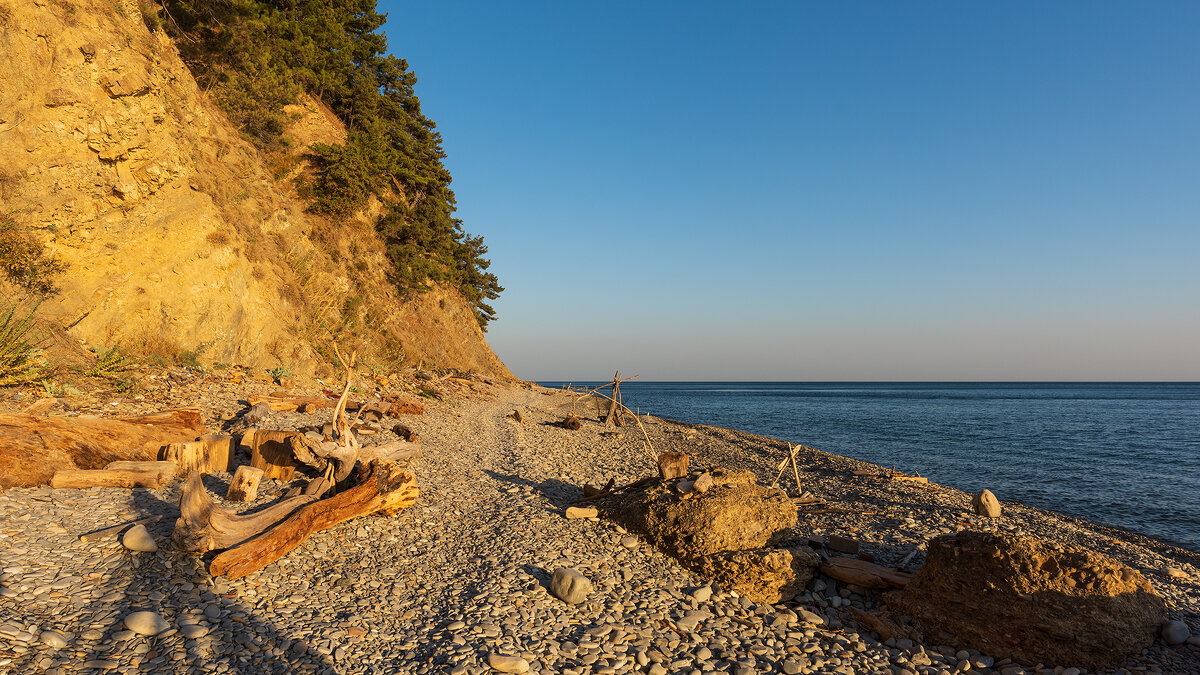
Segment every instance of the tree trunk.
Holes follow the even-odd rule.
[[[210,575],[236,579],[256,571],[277,560],[295,548],[312,534],[353,518],[376,512],[390,515],[413,504],[419,492],[414,475],[390,463],[376,460],[367,465],[360,465],[353,476],[354,485],[334,496],[303,506],[266,533],[217,555],[210,565]]]
[[[226,500],[236,502],[254,501],[257,497],[257,491],[264,470],[244,465],[238,467],[234,474],[227,491]]]
[[[83,488],[96,487],[147,488],[156,489],[169,482],[176,473],[176,465],[168,461],[120,461],[110,463],[106,468],[90,470],[64,469],[55,472],[50,482],[52,488]]]
[[[0,416],[0,488],[43,485],[48,483],[56,471],[66,469],[101,469],[113,461],[128,460],[156,461],[160,447],[169,443],[195,439],[205,431],[200,413],[193,410],[175,410],[136,418],[104,419],[85,417],[42,417],[6,414]]]

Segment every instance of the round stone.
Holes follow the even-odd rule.
[[[524,673],[528,671],[530,666],[529,662],[523,658],[516,656],[510,656],[491,653],[488,657],[488,665],[494,670],[506,673]]]
[[[40,635],[40,640],[48,646],[54,649],[62,649],[66,647],[68,643],[65,635],[57,631],[51,630],[45,630]]]
[[[592,582],[579,572],[569,568],[557,568],[553,574],[550,583],[550,591],[557,597],[570,604],[577,604],[585,600],[592,589]]]
[[[158,546],[144,525],[139,524],[132,527],[123,534],[122,541],[123,545],[130,550],[140,552],[154,552],[158,550]]]
[[[1161,634],[1164,641],[1170,645],[1179,645],[1184,643],[1190,638],[1190,630],[1185,622],[1177,620],[1165,622],[1162,628]]]
[[[169,629],[169,624],[162,616],[155,612],[149,611],[139,611],[131,614],[125,617],[124,622],[125,626],[130,630],[139,634],[147,636],[155,636]]]

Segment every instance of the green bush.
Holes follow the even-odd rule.
[[[45,369],[45,362],[42,349],[44,338],[37,334],[35,320],[36,305],[27,312],[18,312],[18,303],[12,302],[0,308],[0,386],[29,383],[40,379]]]
[[[57,277],[65,268],[64,264],[47,256],[42,246],[34,241],[21,230],[11,215],[0,217],[0,270],[13,282],[31,291],[43,294],[55,292],[54,283]]]
[[[97,359],[95,365],[83,372],[86,377],[100,377],[110,379],[119,379],[134,366],[132,358],[125,354],[119,345],[115,345],[107,349],[92,347]]]

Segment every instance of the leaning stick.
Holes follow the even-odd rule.
[[[85,542],[96,540],[119,532],[125,528],[139,524],[146,525],[159,521],[162,517],[160,514],[155,516],[149,517],[129,521],[116,525],[80,535],[78,540]]]
[[[798,469],[796,463],[796,453],[800,446],[799,445],[794,448],[789,444],[789,452],[791,464],[797,486],[798,496],[803,495],[803,491],[798,474]]]

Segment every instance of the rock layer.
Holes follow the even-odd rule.
[[[1164,602],[1142,574],[1110,558],[1078,546],[1058,545],[1017,535],[982,532],[965,532],[936,538],[930,542],[927,560],[901,594],[888,603],[914,618],[933,643],[971,647],[998,658],[1009,657],[1021,663],[1042,663],[1093,668],[1115,665],[1149,645],[1167,617]]]
[[[808,547],[789,547],[785,548],[765,548],[723,552],[703,558],[696,564],[702,574],[720,583],[723,588],[760,603],[776,604],[789,600],[801,592],[812,578],[819,563],[819,557]]]

